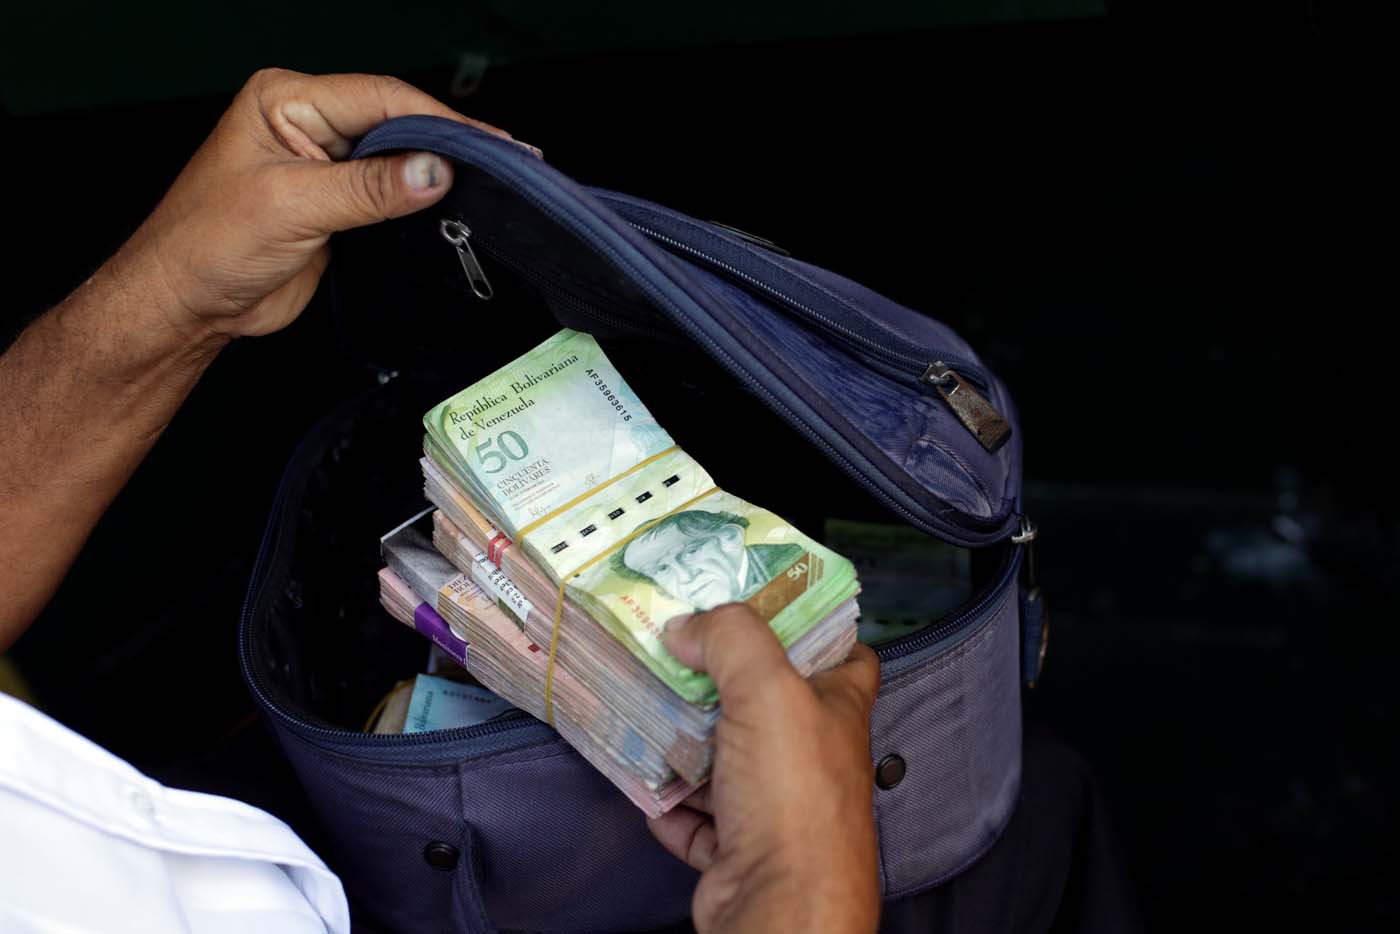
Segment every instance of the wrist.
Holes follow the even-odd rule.
[[[767,862],[748,872],[743,888],[733,900],[727,917],[714,926],[716,930],[753,931],[786,930],[796,932],[838,931],[851,934],[876,931],[880,908],[878,870],[872,862],[852,857],[841,840],[832,840],[825,846],[773,854]]]
[[[200,314],[197,291],[182,279],[163,254],[159,243],[143,229],[138,231],[88,283],[100,293],[111,293],[110,306],[120,310],[121,320],[117,324],[144,344],[155,355],[206,361],[232,339],[211,327],[206,317]]]
[[[714,920],[713,931],[766,932],[779,930],[797,932],[840,932],[844,934],[873,934],[878,926],[880,906],[877,888],[867,892],[864,887],[851,881],[832,878],[819,882],[793,877],[762,886],[754,886],[739,894],[728,910]]]

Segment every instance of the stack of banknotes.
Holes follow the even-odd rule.
[[[424,673],[398,683],[381,702],[366,725],[366,731],[378,734],[405,734],[468,727],[492,721],[514,708],[496,694],[466,680],[462,668],[457,668],[456,672]]]
[[[466,665],[474,677],[505,700],[554,725],[566,740],[649,814],[662,814],[709,777],[718,700],[712,679],[679,663],[661,641],[667,621],[728,602],[746,602],[774,631],[804,676],[844,661],[856,637],[858,583],[852,564],[772,513],[719,489],[705,469],[672,441],[589,335],[565,329],[515,361],[444,401],[427,413],[422,469],[432,517],[400,527],[383,539],[382,603],[400,620],[414,625]]]

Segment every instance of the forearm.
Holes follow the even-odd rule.
[[[66,300],[30,325],[0,358],[0,651],[13,642],[46,605],[98,520],[159,435],[226,339],[194,324],[162,278],[159,265],[143,247],[139,235]]]

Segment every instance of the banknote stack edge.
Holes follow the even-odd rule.
[[[709,778],[718,700],[712,679],[679,663],[663,643],[666,621],[729,602],[746,603],[771,627],[804,677],[844,661],[855,640],[858,584],[852,564],[770,512],[719,488],[702,465],[675,444],[590,336],[566,329],[511,363],[442,402],[424,416],[423,480],[432,518],[399,528],[382,541],[387,567],[380,574],[381,601],[395,617],[437,640],[443,628],[464,645],[463,657],[474,677],[510,703],[555,726],[563,738],[648,814],[664,813]]]

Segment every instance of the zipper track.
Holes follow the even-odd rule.
[[[876,649],[881,660],[888,660],[915,652],[948,638],[981,614],[1002,590],[1006,580],[1020,560],[1020,546],[1012,546],[994,585],[985,591],[974,604],[947,620]],[[538,288],[562,299],[587,316],[635,330],[640,330],[626,319],[612,315],[533,271],[483,236],[476,237],[484,251]],[[632,226],[647,236],[669,243],[723,267],[759,287],[771,292],[782,301],[797,303],[735,268],[654,231],[629,221]],[[836,327],[847,330],[836,322],[830,322]]]
[[[518,708],[486,723],[466,727],[412,734],[375,734],[318,726],[289,713],[273,701],[262,673],[252,664],[246,641],[250,636],[253,615],[266,590],[266,580],[262,579],[268,562],[280,544],[284,524],[280,518],[286,498],[287,474],[283,474],[274,498],[271,515],[279,518],[265,528],[240,616],[240,663],[246,680],[264,708],[304,737],[322,739],[345,745],[375,748],[405,748],[417,745],[449,743],[474,739],[542,725],[539,721]],[[882,662],[909,656],[950,638],[979,618],[1002,593],[1019,566],[1023,549],[1012,545],[994,584],[985,588],[976,601],[953,617],[926,629],[874,649]]]
[[[646,226],[629,220],[631,226],[652,239],[696,257],[708,265],[725,271],[764,293],[801,312],[815,323],[846,342],[858,345],[859,351],[899,368],[902,373],[918,380],[933,361],[939,360],[982,388],[987,389],[988,381],[982,370],[959,356],[935,350],[908,354],[888,348],[812,308],[760,279],[699,249]]]
[[[733,356],[686,316],[672,300],[645,277],[637,277],[635,281],[651,296],[652,300],[672,312],[672,319],[688,336],[708,349],[734,377],[746,385],[775,411],[784,416],[797,432],[822,451],[893,512],[924,532],[940,537],[948,532],[937,529],[866,477],[865,473],[818,433],[802,418],[735,360]],[[473,153],[482,163],[504,171],[494,177],[563,228],[569,229],[557,210],[516,180],[512,167],[489,150],[479,150]],[[949,537],[954,544],[975,547],[988,542],[971,542],[952,533]],[[411,148],[416,138],[411,134],[404,142],[384,143],[386,147]],[[610,256],[604,255],[606,261],[615,263]]]
[[[240,616],[239,658],[245,679],[262,706],[301,735],[353,745],[390,748],[477,738],[531,726],[540,722],[518,710],[482,724],[448,730],[409,734],[373,734],[318,726],[293,715],[273,701],[265,678],[253,663],[247,642],[251,637],[252,617],[266,590],[265,573],[269,562],[279,546],[285,524],[281,518],[287,495],[289,468],[280,479],[270,512],[274,518],[264,530]],[[296,461],[313,438],[307,438],[293,451],[292,460]],[[355,401],[361,400],[371,393],[365,393]]]
[[[539,721],[518,709],[486,723],[456,729],[407,734],[374,734],[323,727],[309,722],[286,711],[272,699],[265,677],[252,663],[247,642],[251,637],[252,618],[265,593],[267,565],[280,545],[284,526],[281,516],[286,502],[289,470],[282,475],[270,510],[274,519],[265,529],[254,564],[249,587],[240,615],[239,657],[244,676],[263,708],[304,737],[321,739],[344,745],[373,748],[405,748],[417,745],[449,743],[474,739],[542,725]],[[1022,554],[1022,546],[1012,546],[996,582],[983,590],[976,601],[953,617],[924,630],[874,649],[882,662],[906,657],[950,638],[976,620],[1003,591],[1019,565]],[[296,460],[309,442],[310,437],[297,446],[291,459]]]
[[[502,264],[535,288],[567,304],[574,310],[603,323],[628,332],[658,337],[664,336],[664,332],[640,325],[636,321],[607,311],[596,304],[581,297],[531,269],[483,235],[477,234],[476,239],[483,252]]]
[[[882,661],[889,661],[910,655],[950,638],[983,614],[990,605],[1001,597],[1009,582],[1014,580],[1024,554],[1024,545],[1011,545],[994,583],[984,589],[973,603],[950,618],[925,629],[877,647],[875,651]]]
[[[262,579],[270,557],[280,543],[284,525],[280,515],[285,502],[288,473],[283,474],[274,498],[272,514],[275,518],[264,531],[241,615],[239,655],[244,676],[262,706],[300,735],[361,747],[396,748],[471,739],[539,725],[538,721],[523,712],[486,723],[458,729],[417,734],[368,734],[317,726],[291,714],[273,702],[263,675],[252,663],[246,642],[250,632],[253,610],[263,597],[266,581]],[[940,535],[939,531],[884,490],[748,371],[728,352],[677,308],[673,301],[644,276],[635,280],[653,300],[672,312],[672,319],[690,338],[703,346],[735,377],[790,423],[796,432],[821,451],[892,512],[928,534]],[[986,592],[973,607],[931,629],[881,647],[876,653],[884,660],[902,657],[951,636],[969,624],[990,601],[992,594],[1002,590],[1000,585]],[[509,165],[487,149],[474,152],[476,159],[501,171],[495,177],[552,220],[568,229],[557,211],[518,181]],[[578,309],[599,316],[597,310],[581,302]],[[406,134],[405,145],[417,141],[417,134]],[[293,453],[294,460],[305,447],[309,438]],[[391,139],[380,143],[385,146],[398,145]]]
[[[483,724],[448,730],[409,734],[372,734],[324,727],[309,722],[288,712],[273,700],[265,676],[252,662],[249,645],[253,617],[266,592],[266,568],[280,546],[285,524],[282,518],[291,469],[279,481],[270,512],[274,518],[264,530],[250,578],[250,583],[240,614],[239,659],[245,680],[263,708],[304,737],[329,741],[343,745],[370,748],[404,748],[419,745],[464,741],[542,725],[538,720],[518,710]],[[1001,592],[1020,560],[1021,547],[1013,547],[995,584],[985,590],[973,604],[948,620],[875,649],[882,662],[907,656],[950,638],[974,621]],[[313,439],[314,435],[301,442],[293,452],[292,460],[296,461]]]
[[[1012,546],[995,585],[985,591],[974,604],[951,618],[929,628],[876,648],[877,655],[883,660],[889,660],[911,654],[950,637],[982,613],[1003,588],[1015,565],[1020,562],[1021,546]],[[527,280],[569,302],[579,311],[604,321],[612,321],[614,317],[535,273],[488,241],[479,237],[483,250]],[[631,225],[644,234],[664,240],[670,239],[635,224]],[[745,274],[728,266],[737,276]],[[685,246],[674,241],[668,241],[680,247]],[[744,277],[762,285],[750,277]]]
[[[798,433],[822,451],[893,512],[924,532],[965,547],[980,547],[997,541],[973,530],[964,530],[955,526],[942,529],[905,506],[868,477],[866,473],[817,432],[789,406],[738,363],[736,359],[677,307],[674,301],[645,275],[635,275],[634,280],[658,306],[670,311],[673,323],[693,340],[705,347],[734,377],[746,385],[775,411],[784,416]],[[557,209],[530,189],[525,179],[519,178],[520,168],[488,147],[471,148],[456,140],[412,130],[380,134],[362,156],[389,149],[443,149],[445,154],[481,169],[495,168],[494,178],[565,229],[571,229]],[[621,271],[635,273],[633,265],[610,250],[600,251],[594,244],[588,243],[602,258]],[[549,185],[555,184],[545,176],[534,179]],[[461,127],[452,127],[453,132],[460,132]]]

